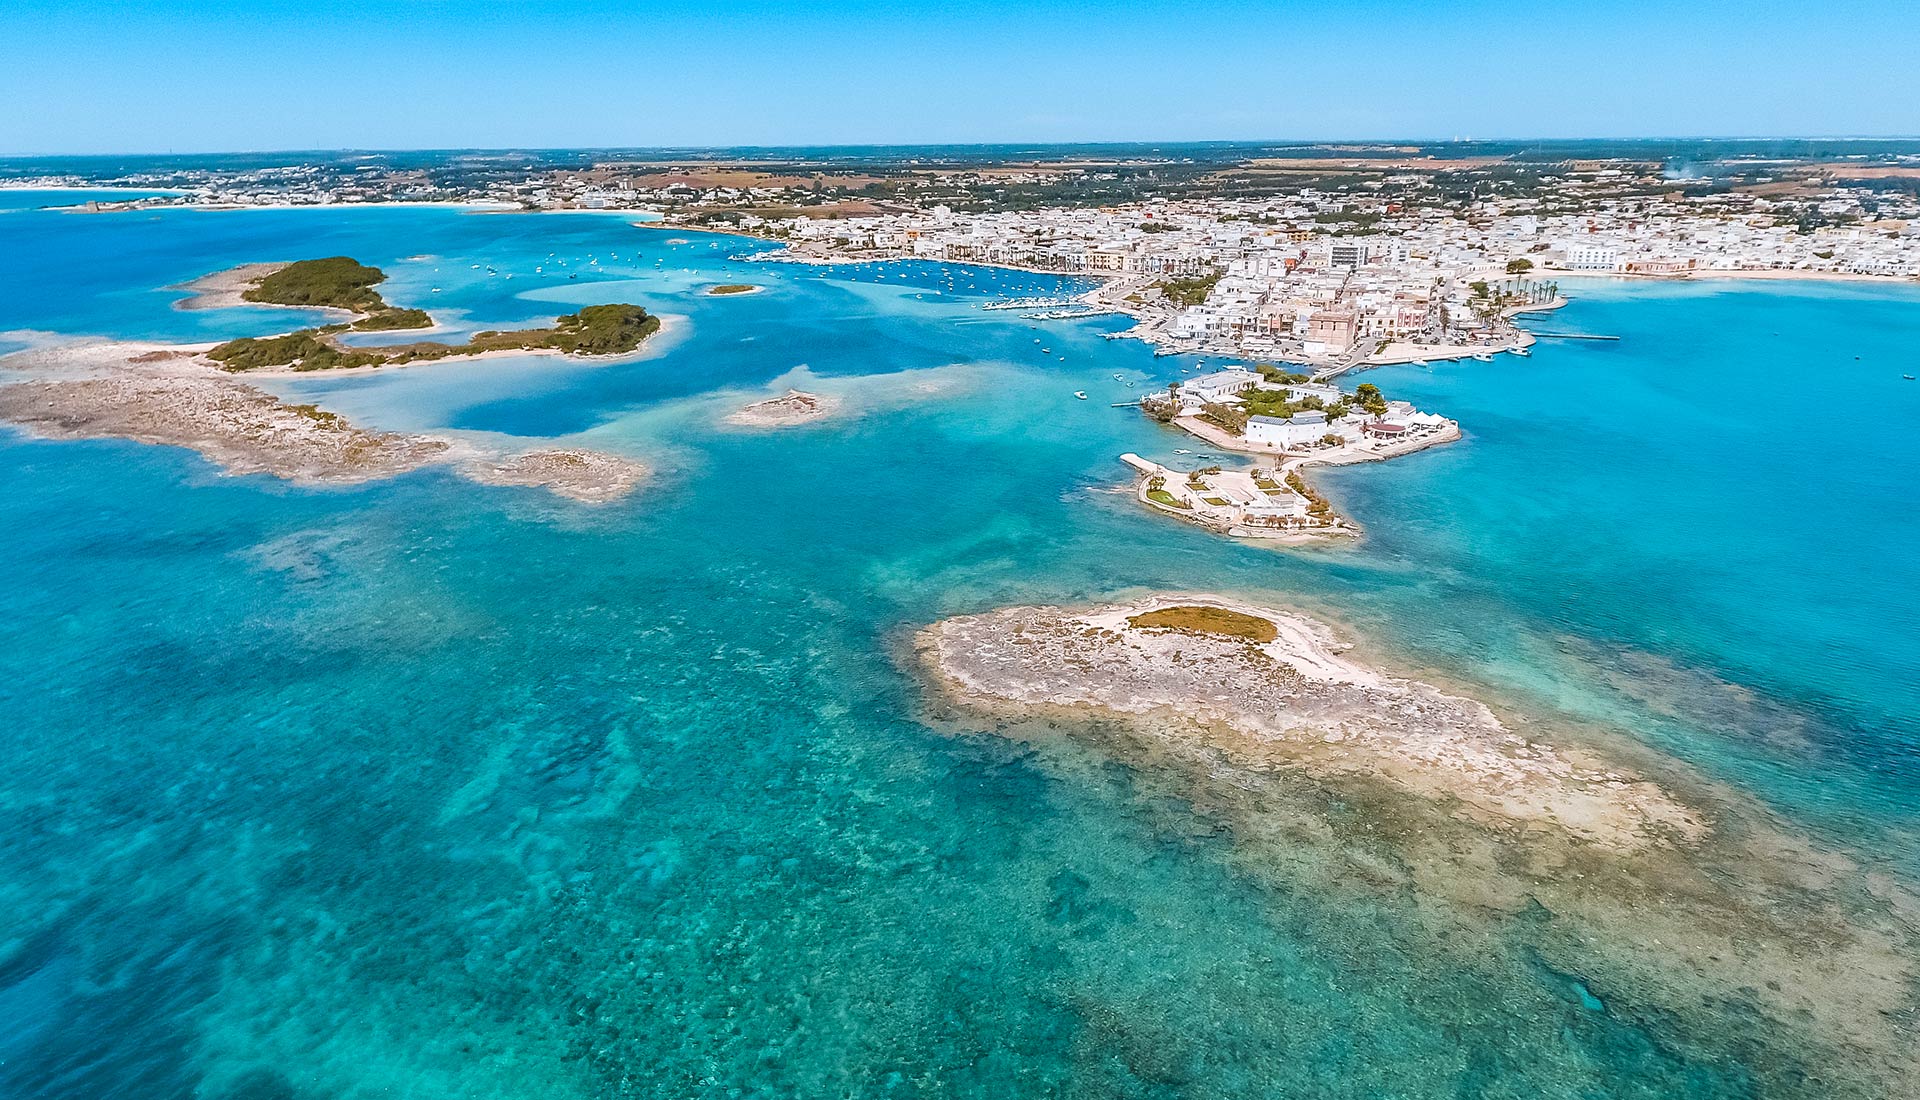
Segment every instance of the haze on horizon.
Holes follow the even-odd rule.
[[[649,5],[596,0],[506,5],[478,0],[352,0],[342,3],[125,0],[110,11],[70,0],[31,0],[9,12],[0,78],[0,155],[362,148],[608,147],[922,143],[1729,136],[1905,136],[1920,133],[1920,70],[1910,64],[1920,37],[1910,6],[1885,0],[1715,0],[1685,5],[1619,0],[1526,9],[1480,0],[1462,0],[1437,13],[1416,0],[1367,0],[1339,5],[1235,2],[1079,4],[974,0],[906,7],[869,0],[825,0],[805,8],[756,0],[724,6],[675,0]]]

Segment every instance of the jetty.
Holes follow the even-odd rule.
[[[1005,299],[982,304],[980,308],[986,310],[1059,309],[1080,306],[1080,302],[1073,298],[1049,297],[1023,297],[1019,298]]]
[[[1607,335],[1551,332],[1531,332],[1536,339],[1553,339],[1603,341],[1618,341],[1622,338],[1617,335]]]
[[[1123,311],[1115,309],[1091,307],[1060,307],[1021,315],[1024,320],[1068,320],[1089,318],[1116,314]]]

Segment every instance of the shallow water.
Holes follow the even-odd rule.
[[[760,243],[585,217],[414,210],[0,214],[0,328],[203,341],[298,323],[296,310],[176,311],[165,287],[241,262],[346,253],[389,270],[388,298],[471,328],[526,324],[591,301],[626,300],[687,319],[670,350],[625,364],[529,358],[274,383],[372,424],[583,441],[645,458],[660,474],[631,501],[598,509],[431,472],[343,491],[224,476],[190,453],[121,443],[0,442],[0,685],[10,765],[0,776],[0,1091],[19,1096],[699,1095],[1508,1096],[1821,1096],[1822,1084],[1779,1085],[1800,1053],[1688,1027],[1645,990],[1596,988],[1541,954],[1521,920],[1490,926],[1482,952],[1436,953],[1430,919],[1407,893],[1313,890],[1318,849],[1249,858],[1243,832],[1176,783],[1073,739],[988,737],[985,722],[933,721],[903,652],[912,627],[954,611],[1161,587],[1246,591],[1329,611],[1394,660],[1494,692],[1509,706],[1621,729],[1903,881],[1920,874],[1914,830],[1920,631],[1913,626],[1916,441],[1896,429],[1920,411],[1911,362],[1920,298],[1902,290],[1592,286],[1540,328],[1622,334],[1619,344],[1543,343],[1531,359],[1375,371],[1369,381],[1462,420],[1466,441],[1402,461],[1322,475],[1370,537],[1348,552],[1279,553],[1164,522],[1113,493],[1126,449],[1170,462],[1188,441],[1109,404],[1167,384],[1190,359],[1156,359],[1102,321],[1031,323],[975,308],[985,296],[1049,291],[1049,277],[920,264],[825,269],[729,260]],[[776,433],[723,428],[725,411],[794,382],[847,396],[849,418]],[[700,293],[725,281],[768,287],[737,299]],[[1337,833],[1366,825],[1328,802]]]

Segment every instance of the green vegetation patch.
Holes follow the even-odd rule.
[[[220,363],[228,371],[246,371],[265,367],[290,366],[297,370],[323,370],[378,365],[385,361],[385,356],[379,352],[340,348],[323,338],[314,330],[309,329],[272,337],[235,339],[218,345],[208,352],[208,357]]]
[[[430,341],[376,348],[346,348],[328,338],[348,327],[339,325],[301,330],[280,336],[236,339],[216,346],[206,354],[231,372],[282,366],[304,371],[407,364],[500,350],[557,350],[570,355],[608,355],[632,351],[660,328],[660,320],[635,304],[613,304],[584,307],[578,313],[561,316],[551,328],[478,332],[462,345]],[[390,310],[386,313],[419,314],[431,322],[422,311]],[[407,323],[387,327],[418,327]]]
[[[1198,305],[1204,302],[1222,276],[1216,272],[1204,276],[1185,278],[1168,279],[1157,284],[1168,301],[1182,307]]]
[[[585,307],[577,313],[557,318],[550,345],[569,354],[599,355],[614,354],[635,350],[641,342],[660,328],[661,322],[640,306],[628,304],[605,304]]]
[[[358,320],[350,327],[354,330],[366,332],[429,328],[434,324],[430,316],[425,310],[405,308],[386,308]]]
[[[708,295],[721,296],[749,293],[761,289],[757,286],[750,284],[724,284],[711,287],[708,291]]]
[[[247,301],[267,304],[330,307],[368,314],[386,309],[386,303],[372,287],[385,280],[384,272],[344,256],[336,256],[295,262],[265,277],[241,295]]]
[[[1239,637],[1258,643],[1275,641],[1278,632],[1275,624],[1267,619],[1223,608],[1187,605],[1159,609],[1128,617],[1129,624],[1136,627],[1165,629]]]

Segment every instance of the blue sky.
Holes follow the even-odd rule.
[[[385,3],[0,0],[0,153],[175,152],[289,149],[1251,139],[1822,135],[1920,134],[1920,16],[1889,0],[1701,2],[1364,0],[1356,3],[1056,3],[1051,0],[818,0],[813,4],[490,0],[389,0]]]

